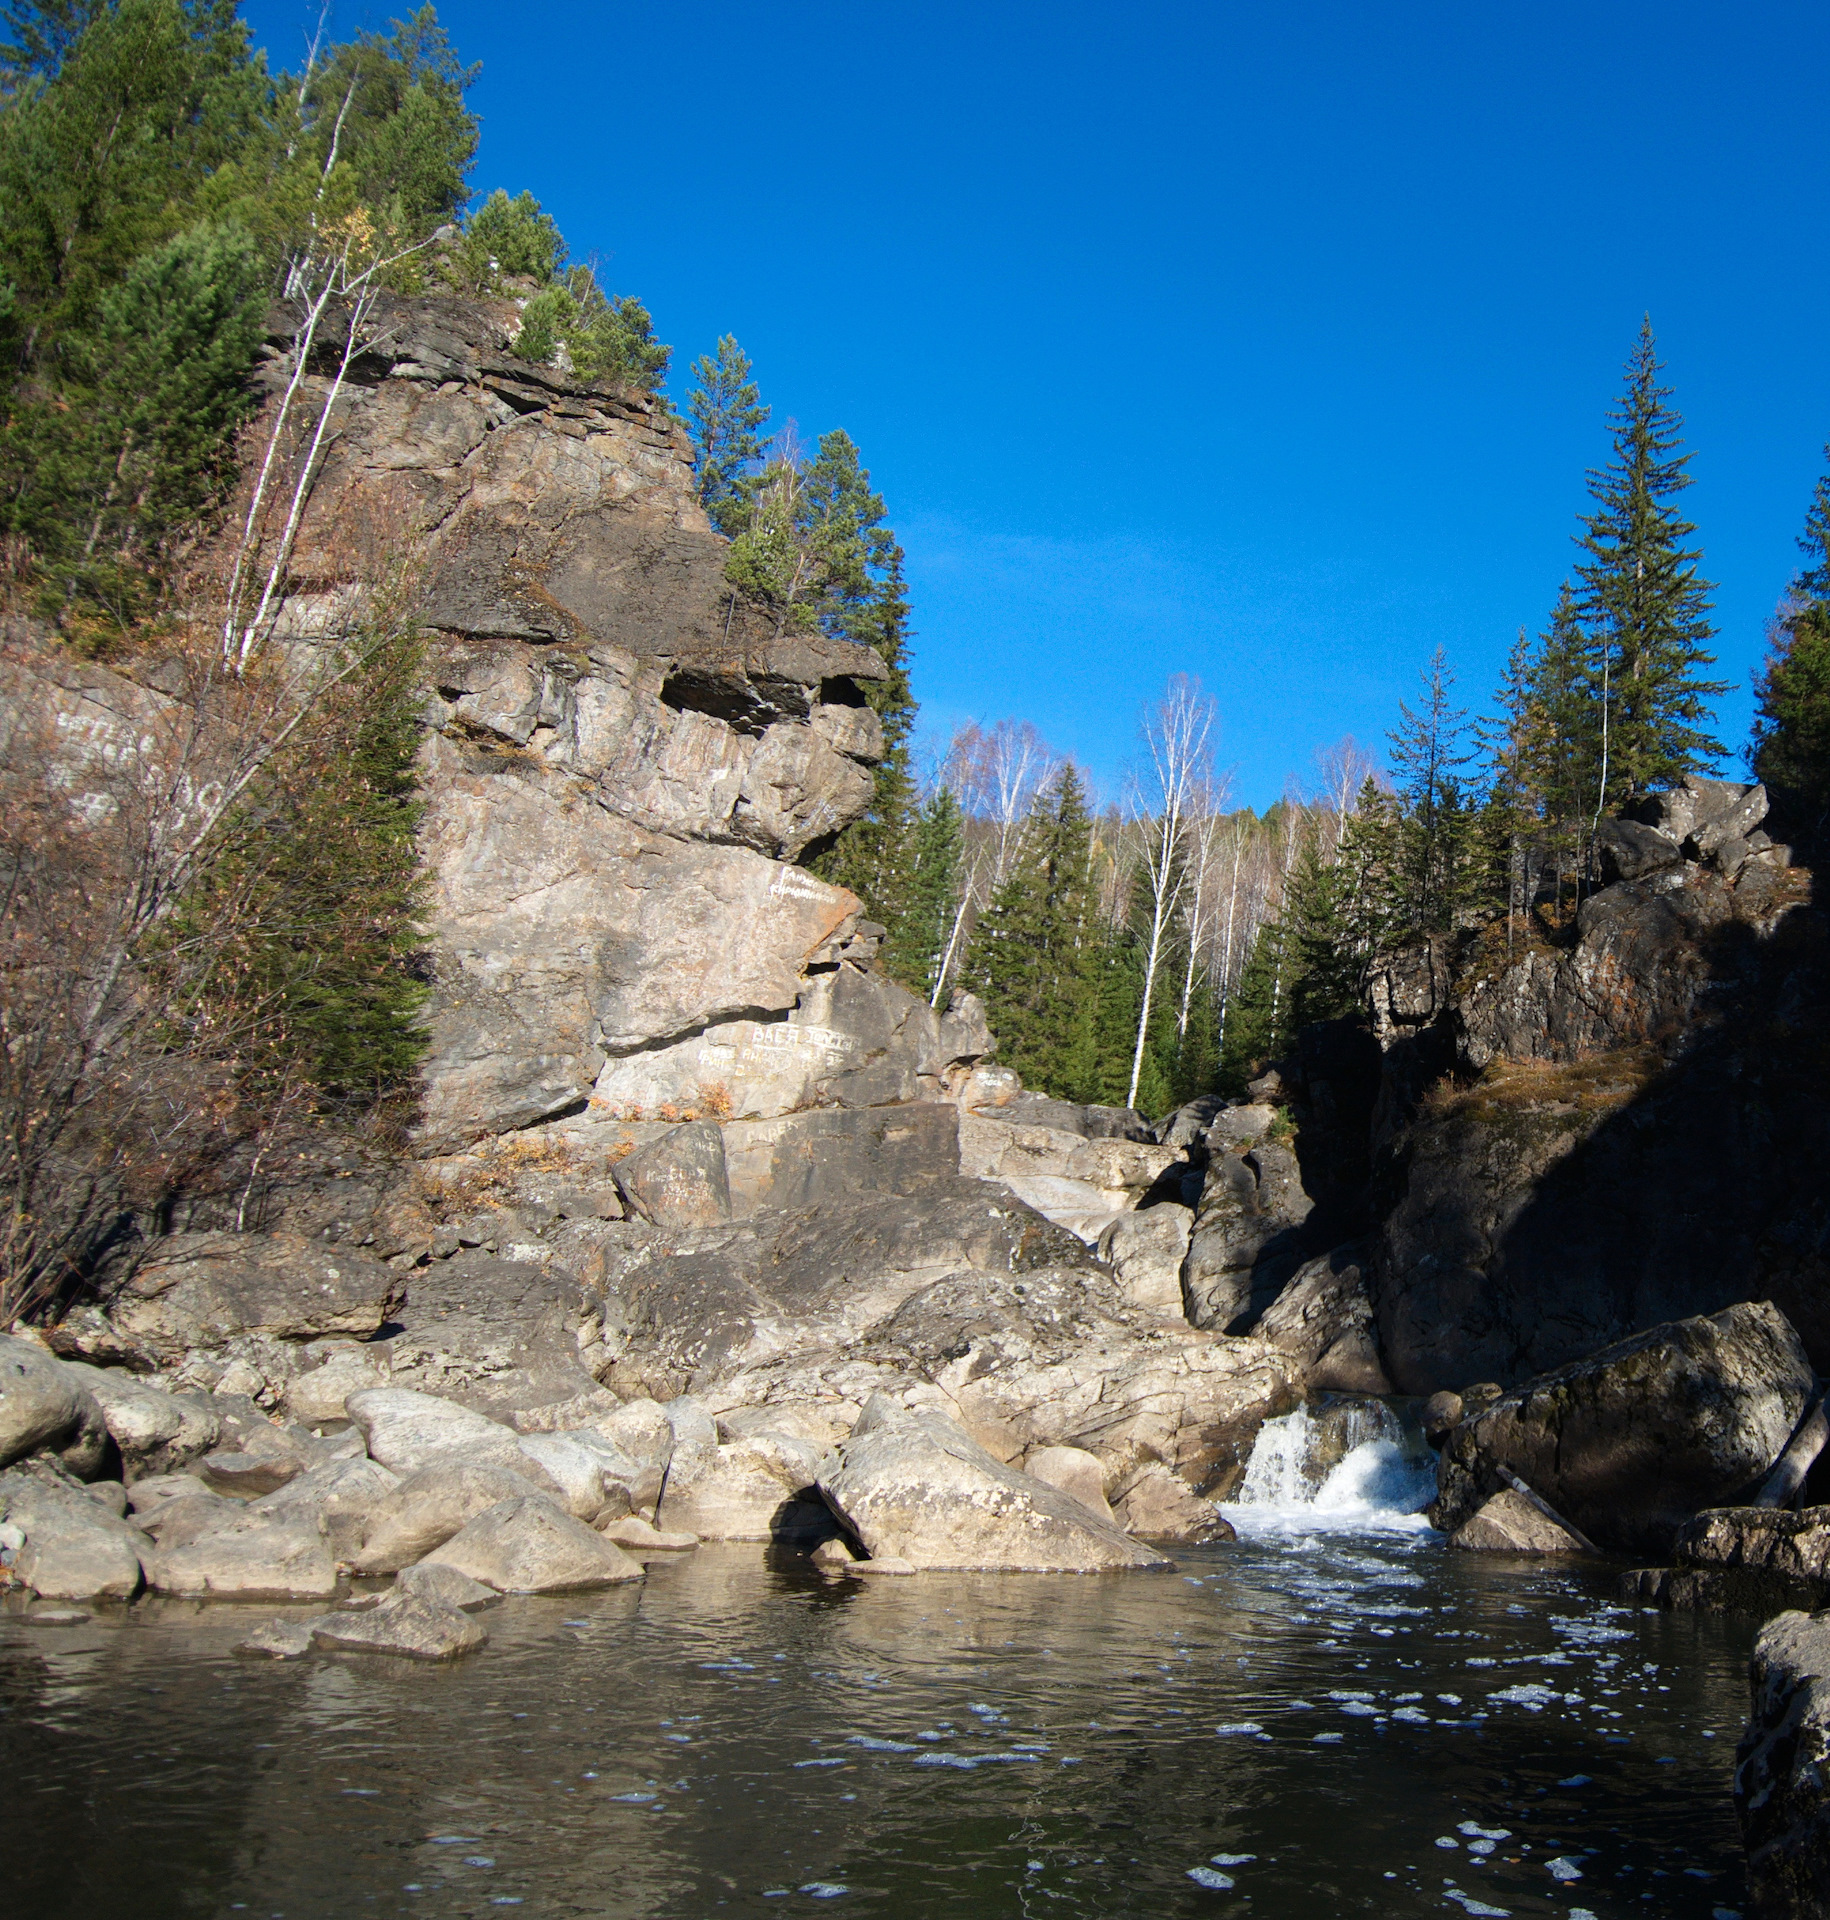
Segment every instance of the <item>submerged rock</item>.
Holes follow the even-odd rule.
[[[1172,1563],[1127,1537],[1070,1496],[997,1460],[954,1422],[932,1411],[910,1412],[879,1396],[873,1397],[819,1485],[824,1497],[873,1559],[896,1558],[927,1569],[1084,1572],[1168,1566]]]
[[[424,1660],[447,1660],[476,1650],[487,1642],[487,1631],[458,1606],[449,1604],[427,1588],[398,1587],[369,1609],[329,1614],[311,1624],[313,1645],[326,1650],[385,1654]]]

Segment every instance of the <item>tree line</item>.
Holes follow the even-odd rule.
[[[1383,767],[1349,740],[1319,757],[1315,779],[1260,816],[1229,809],[1213,761],[1215,705],[1192,681],[1175,681],[1146,718],[1140,772],[1119,799],[1098,805],[1086,776],[1017,720],[964,729],[924,779],[910,765],[909,623],[900,554],[848,437],[829,435],[809,462],[789,437],[761,439],[769,415],[735,340],[699,362],[693,408],[703,499],[732,544],[729,577],[781,613],[878,644],[895,676],[876,696],[891,742],[870,814],[812,862],[859,893],[889,930],[882,964],[938,1006],[958,986],[985,997],[1003,1059],[1034,1085],[1066,1098],[1163,1110],[1205,1091],[1235,1095],[1310,1022],[1362,1014],[1369,969],[1382,953],[1503,921],[1505,944],[1567,938],[1576,906],[1594,883],[1598,825],[1688,774],[1714,770],[1727,751],[1713,733],[1712,587],[1680,503],[1691,457],[1647,320],[1635,342],[1608,425],[1610,457],[1590,474],[1574,563],[1537,635],[1519,633],[1487,713],[1471,716],[1440,649],[1388,737]],[[1773,792],[1776,824],[1809,843],[1830,825],[1830,474],[1817,484],[1800,544],[1808,563],[1789,587],[1760,678],[1752,764]]]

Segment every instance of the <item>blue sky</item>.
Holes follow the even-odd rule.
[[[439,10],[463,55],[482,62],[480,188],[532,189],[616,291],[639,294],[676,350],[673,392],[722,331],[743,342],[780,420],[854,434],[906,546],[916,619],[915,682],[930,727],[1019,715],[1111,785],[1134,750],[1139,712],[1173,670],[1197,673],[1217,698],[1237,797],[1262,807],[1342,733],[1376,745],[1439,642],[1478,706],[1519,624],[1540,625],[1572,557],[1570,536],[1641,312],[1650,311],[1696,454],[1687,504],[1718,586],[1724,736],[1738,751],[1752,710],[1747,691],[1830,428],[1822,77],[1830,67],[1830,10],[1804,4],[1398,4],[841,6],[820,1],[613,6],[448,0]],[[277,60],[295,62],[315,5],[256,0],[248,12]],[[391,9],[338,2],[332,32],[382,25]]]

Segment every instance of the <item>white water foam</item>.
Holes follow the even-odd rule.
[[[1346,1447],[1332,1466],[1317,1468],[1326,1435],[1307,1407],[1265,1423],[1257,1436],[1238,1498],[1220,1508],[1244,1539],[1348,1533],[1419,1534],[1430,1531],[1423,1510],[1436,1493],[1433,1464],[1406,1454],[1396,1418],[1381,1402],[1370,1400],[1333,1414],[1335,1440]]]

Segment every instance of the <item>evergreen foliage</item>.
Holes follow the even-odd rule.
[[[1401,701],[1399,722],[1389,736],[1391,766],[1400,801],[1394,874],[1398,892],[1394,917],[1413,935],[1447,931],[1469,894],[1472,828],[1465,776],[1474,756],[1468,742],[1468,714],[1453,704],[1454,677],[1440,646],[1423,675],[1423,697],[1416,707]]]
[[[553,281],[566,257],[566,246],[555,221],[545,213],[530,191],[512,197],[498,187],[470,217],[453,261],[454,278],[469,290],[484,291],[494,286],[501,275],[530,279],[544,287]]]
[[[688,403],[693,428],[699,498],[716,528],[730,538],[742,532],[749,511],[748,484],[763,462],[763,432],[771,415],[752,376],[752,364],[734,337],[727,334],[719,338],[716,358],[702,355],[692,369],[699,382]]]
[[[968,979],[984,999],[999,1046],[999,1061],[1021,1073],[1028,1085],[1082,1099],[1071,1091],[1097,1078],[1097,902],[1089,876],[1092,827],[1083,780],[1070,761],[1038,793],[1018,860],[978,921],[968,962]]]
[[[917,813],[910,834],[899,913],[889,925],[878,963],[886,974],[925,999],[934,1000],[962,879],[965,827],[964,813],[949,787],[939,785]]]
[[[1708,732],[1707,704],[1726,690],[1726,684],[1701,677],[1713,662],[1710,584],[1699,575],[1700,552],[1685,544],[1695,531],[1672,504],[1690,479],[1682,446],[1682,419],[1672,407],[1648,318],[1628,362],[1626,391],[1609,417],[1613,430],[1613,460],[1588,476],[1594,511],[1585,517],[1577,610],[1590,637],[1589,678],[1599,695],[1603,734],[1602,806],[1623,801],[1707,767],[1726,751]]]
[[[1779,623],[1768,658],[1756,680],[1757,711],[1751,752],[1755,773],[1770,789],[1780,826],[1816,844],[1830,828],[1830,474],[1826,474],[1816,484],[1799,546],[1808,562],[1793,584],[1793,603]]]

